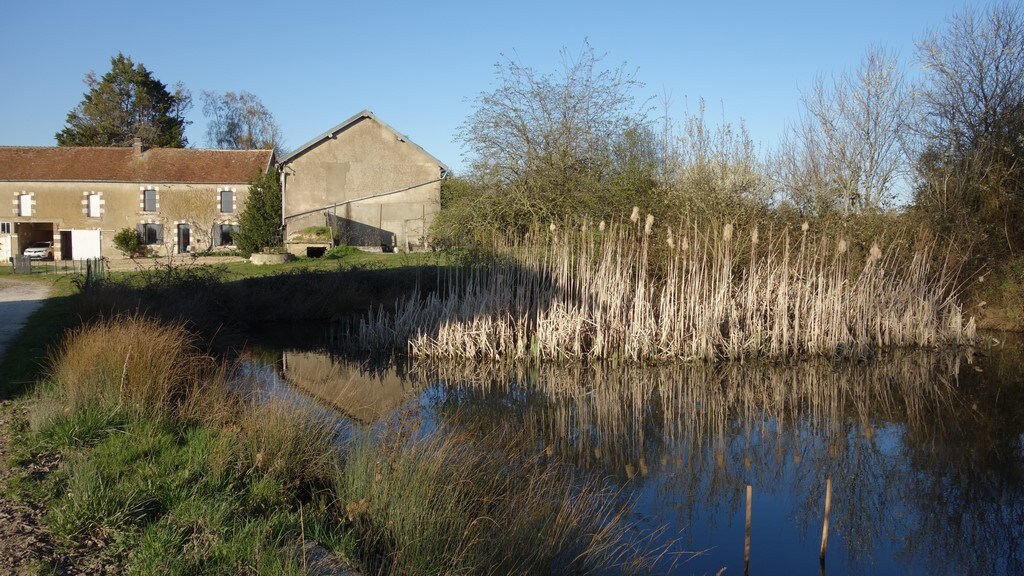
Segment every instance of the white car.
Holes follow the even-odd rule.
[[[48,260],[53,258],[53,253],[52,242],[37,242],[32,244],[25,250],[23,254],[30,259],[35,260]]]

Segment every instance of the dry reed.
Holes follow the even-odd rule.
[[[857,262],[846,241],[811,236],[805,224],[795,238],[787,232],[773,235],[751,230],[747,242],[731,224],[713,232],[688,224],[656,233],[651,217],[633,224],[583,227],[552,226],[518,239],[501,241],[487,265],[454,270],[440,290],[425,295],[417,292],[397,305],[393,314],[380,309],[369,312],[358,326],[357,345],[363,349],[406,349],[414,357],[496,359],[583,360],[618,359],[632,361],[786,358],[809,356],[862,357],[881,349],[908,346],[934,347],[974,341],[974,318],[965,319],[957,298],[956,269],[947,262],[936,264],[933,243],[923,239],[909,259],[873,245],[864,260]]]

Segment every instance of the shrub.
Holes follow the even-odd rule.
[[[130,228],[123,228],[115,234],[113,241],[115,246],[127,257],[133,257],[141,254],[142,246],[137,232]]]

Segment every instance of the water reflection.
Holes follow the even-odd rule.
[[[497,429],[520,431],[529,437],[523,448],[617,479],[637,498],[637,514],[652,526],[667,524],[682,532],[687,547],[712,550],[678,569],[680,573],[713,573],[726,566],[731,574],[742,571],[742,519],[746,484],[755,487],[751,573],[816,572],[825,480],[834,481],[828,573],[1024,574],[1024,455],[1022,451],[1024,397],[1018,371],[1000,372],[999,365],[967,363],[969,357],[919,352],[896,354],[867,363],[837,364],[818,362],[793,365],[692,365],[664,367],[446,365],[393,363],[388,367],[354,364],[326,353],[287,352],[281,370],[288,382],[362,422],[372,422],[402,406],[412,406],[436,428],[488,434]]]
[[[328,353],[303,351],[287,351],[282,353],[282,373],[285,379],[297,388],[342,412],[347,416],[361,423],[375,422],[400,406],[413,394],[415,383],[406,377],[405,373],[394,365],[387,366],[382,369],[374,369],[365,363],[356,363]]]

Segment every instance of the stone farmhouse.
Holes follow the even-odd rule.
[[[440,209],[440,186],[448,167],[365,109],[284,157],[277,163],[271,150],[248,151],[145,148],[137,138],[134,147],[0,147],[0,261],[7,261],[35,242],[52,241],[55,259],[74,259],[120,256],[112,241],[115,234],[125,228],[135,229],[144,245],[154,253],[163,255],[232,247],[231,233],[235,230],[248,194],[248,182],[258,173],[277,169],[282,185],[282,225],[288,250],[299,255],[318,255],[336,243],[359,246],[367,250],[402,251],[426,249],[428,228]]]
[[[299,255],[312,255],[324,248],[304,231],[325,227],[339,244],[358,246],[368,250],[407,251],[426,249],[429,226],[440,209],[440,184],[448,171],[448,167],[366,109],[303,145],[280,160],[278,165],[282,179],[283,211],[282,218],[288,250]]]
[[[143,244],[158,254],[172,254],[232,245],[231,232],[237,228],[238,216],[248,193],[248,183],[258,172],[274,169],[272,150],[246,151],[146,148],[137,139],[134,147],[0,147],[0,258],[5,261],[35,242],[52,241],[55,259],[78,259],[120,255],[112,241],[117,231],[126,228],[136,229]]]

